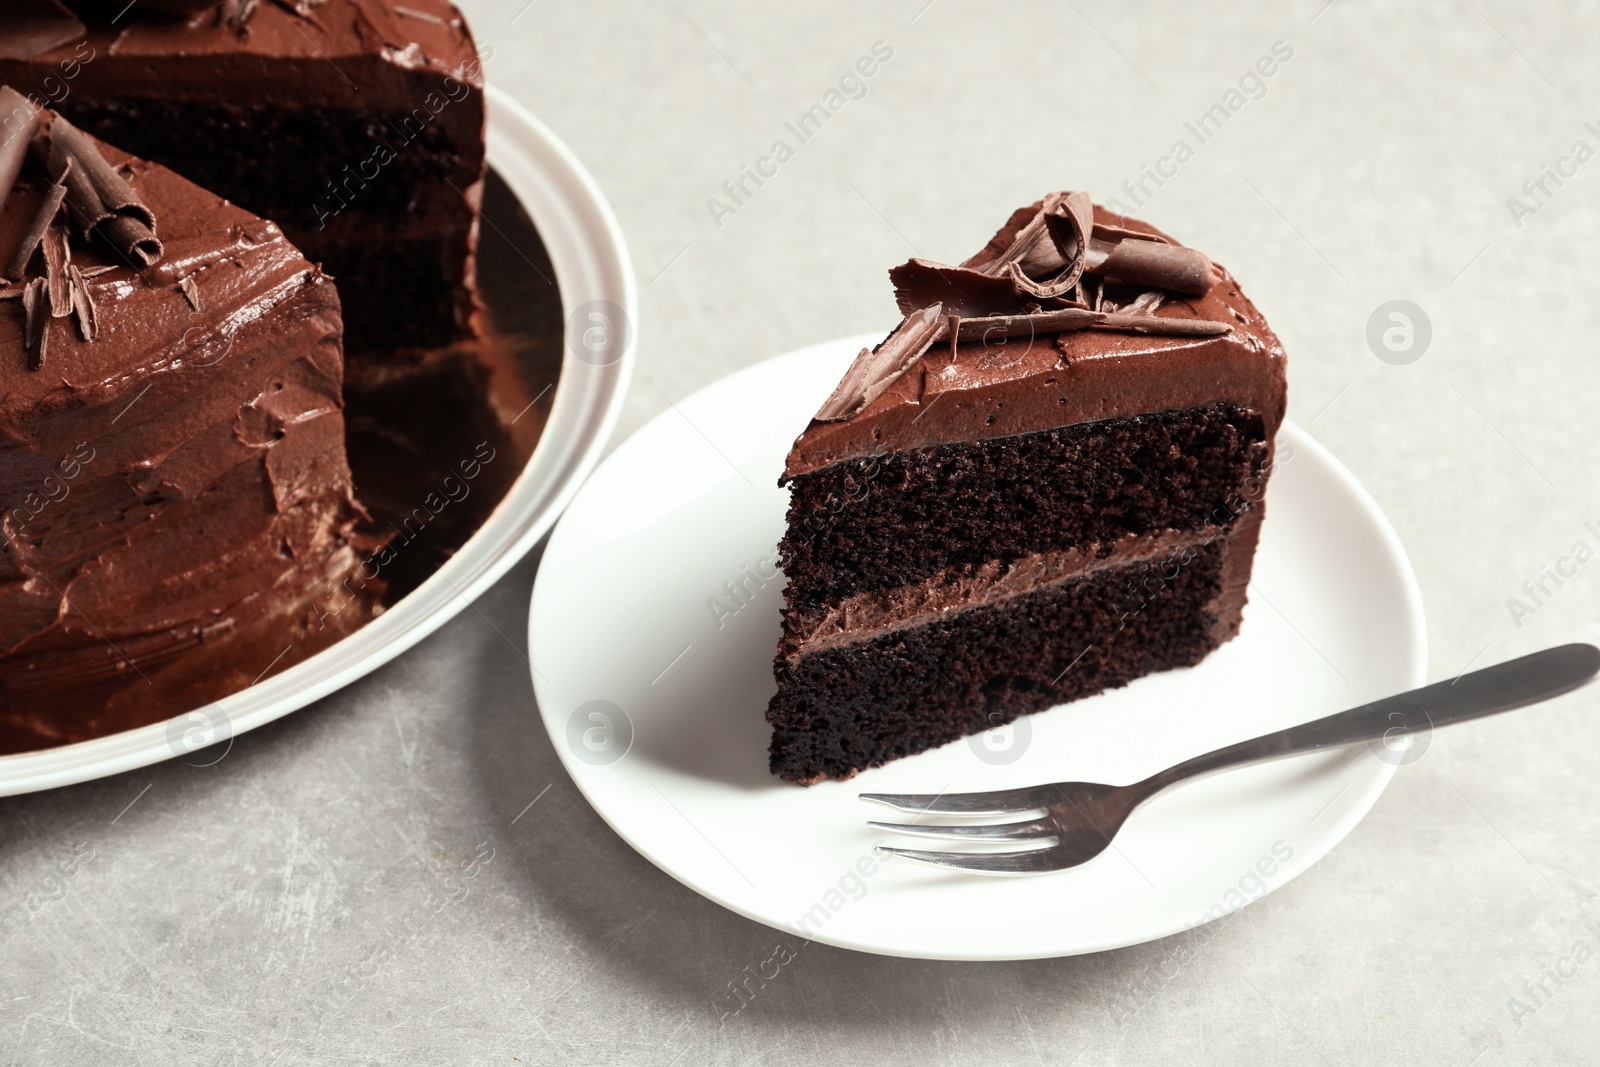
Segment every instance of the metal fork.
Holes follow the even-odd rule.
[[[987,824],[928,825],[870,822],[873,827],[926,838],[975,842],[1015,842],[1037,847],[1005,852],[920,851],[877,845],[877,851],[944,867],[989,874],[1031,874],[1057,871],[1083,864],[1107,849],[1134,809],[1160,791],[1179,782],[1237,766],[1363,742],[1383,741],[1386,752],[1401,753],[1432,729],[1541,702],[1585,685],[1600,671],[1600,648],[1569,643],[1296,726],[1216,749],[1124,787],[1072,781],[970,794],[861,794],[862,799],[881,803],[905,812],[971,816],[1033,816],[1024,820]]]

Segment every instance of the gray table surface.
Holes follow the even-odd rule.
[[[784,936],[724,911],[660,872],[611,834],[575,791],[537,720],[523,645],[536,553],[433,638],[345,691],[244,738],[209,768],[175,762],[57,792],[0,801],[0,911],[27,917],[0,941],[0,1062],[20,1064],[1003,1063],[1592,1063],[1600,1033],[1600,689],[1436,736],[1424,759],[1403,769],[1363,825],[1308,874],[1239,913],[1217,932],[1086,957],[1019,963],[945,965],[810,947],[744,1011],[719,1026],[720,998]],[[1290,351],[1291,412],[1366,483],[1407,544],[1427,604],[1432,677],[1566,640],[1598,640],[1596,575],[1587,564],[1519,619],[1507,603],[1581,540],[1600,548],[1593,414],[1600,401],[1593,280],[1600,265],[1600,75],[1587,48],[1600,20],[1592,6],[1477,0],[1399,5],[1360,0],[1262,5],[1035,3],[736,4],[711,0],[478,0],[466,6],[477,35],[495,48],[487,74],[550,123],[595,173],[628,234],[642,290],[641,357],[617,440],[696,388],[771,354],[892,323],[885,268],[915,252],[946,261],[972,251],[1011,208],[1059,187],[1121,197],[1147,164],[1177,173],[1141,197],[1141,214],[1228,264],[1271,319]],[[723,213],[707,205],[880,40],[893,55],[766,184]],[[1408,366],[1380,361],[1365,339],[1370,315],[1390,299],[1413,300],[1431,322],[1431,345]],[[1185,124],[1229,101],[1240,105],[1203,145]],[[1259,83],[1241,77],[1280,40],[1293,55]],[[1570,173],[1535,199],[1522,189],[1549,165]],[[1161,164],[1181,138],[1193,157]]]

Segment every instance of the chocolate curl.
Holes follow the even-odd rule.
[[[1091,240],[1085,266],[1088,272],[1121,281],[1198,296],[1205,294],[1216,282],[1214,268],[1208,257],[1194,249],[1147,239],[1126,239],[1113,243],[1096,238]]]
[[[1007,269],[1020,292],[1042,299],[1055,298],[1075,289],[1086,265],[1086,255],[1094,225],[1092,200],[1086,192],[1074,191],[1065,194],[1054,209],[1040,214],[1049,240],[1037,239],[1031,250]]]
[[[815,416],[820,422],[841,421],[856,415],[880,395],[924,354],[932,346],[946,326],[942,305],[936,304],[910,315],[875,349],[863,349],[851,366],[842,381]]]
[[[68,9],[56,0],[6,0],[5,31],[0,37],[0,59],[26,61],[52,49],[79,39],[87,33],[84,24]]]
[[[1032,217],[1017,230],[1009,245],[994,258],[974,268],[988,275],[997,276],[1008,275],[1010,266],[1026,259],[1042,239],[1048,235],[1045,218],[1056,211],[1070,194],[1062,192],[1048,194],[1043,198],[1038,209]]]
[[[58,183],[49,189],[6,271],[6,278],[20,278],[33,254],[60,208],[66,193],[66,187]]]
[[[46,165],[53,179],[67,186],[67,203],[81,235],[87,239],[96,229],[126,258],[143,266],[151,266],[160,259],[163,249],[155,234],[156,218],[119,172],[108,162],[89,138],[59,116],[55,116],[46,134],[49,144]]]
[[[888,271],[896,292],[897,304],[903,315],[910,315],[935,303],[942,303],[947,313],[968,317],[1015,310],[1021,301],[1009,276],[994,276],[974,268],[949,266],[918,258],[914,258]]]

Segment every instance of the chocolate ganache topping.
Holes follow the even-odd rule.
[[[1205,256],[1145,224],[1094,205],[1084,192],[1058,192],[1017,211],[980,252],[955,267],[915,258],[889,271],[903,320],[877,348],[863,350],[790,451],[783,481],[849,459],[958,441],[995,438],[1110,418],[1226,401],[1261,412],[1270,438],[1283,418],[1285,384],[1283,348],[1229,274]]]

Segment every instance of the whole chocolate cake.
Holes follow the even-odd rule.
[[[137,0],[10,0],[0,24],[0,81],[63,113],[84,131],[163,166],[279,225],[292,242],[336,279],[344,303],[349,348],[357,355],[442,345],[471,337],[475,330],[474,252],[485,160],[483,78],[480,58],[460,12],[445,0]]]
[[[881,345],[863,353],[791,449],[781,481],[792,493],[780,560],[788,582],[770,720],[772,772],[797,783],[842,777],[1158,671],[1196,663],[1238,631],[1286,394],[1283,348],[1228,272],[1141,222],[1095,207],[1082,192],[1055,194],[1016,212],[981,252],[957,267],[914,259],[890,272],[904,321]]]
[[[288,242],[278,227],[160,167],[98,142],[8,88],[0,94],[0,429],[0,753],[74,740],[188,711],[192,684],[239,688],[288,658],[301,659],[371,619],[384,583],[362,565],[376,546],[362,542],[344,445],[340,299],[331,281]]]

